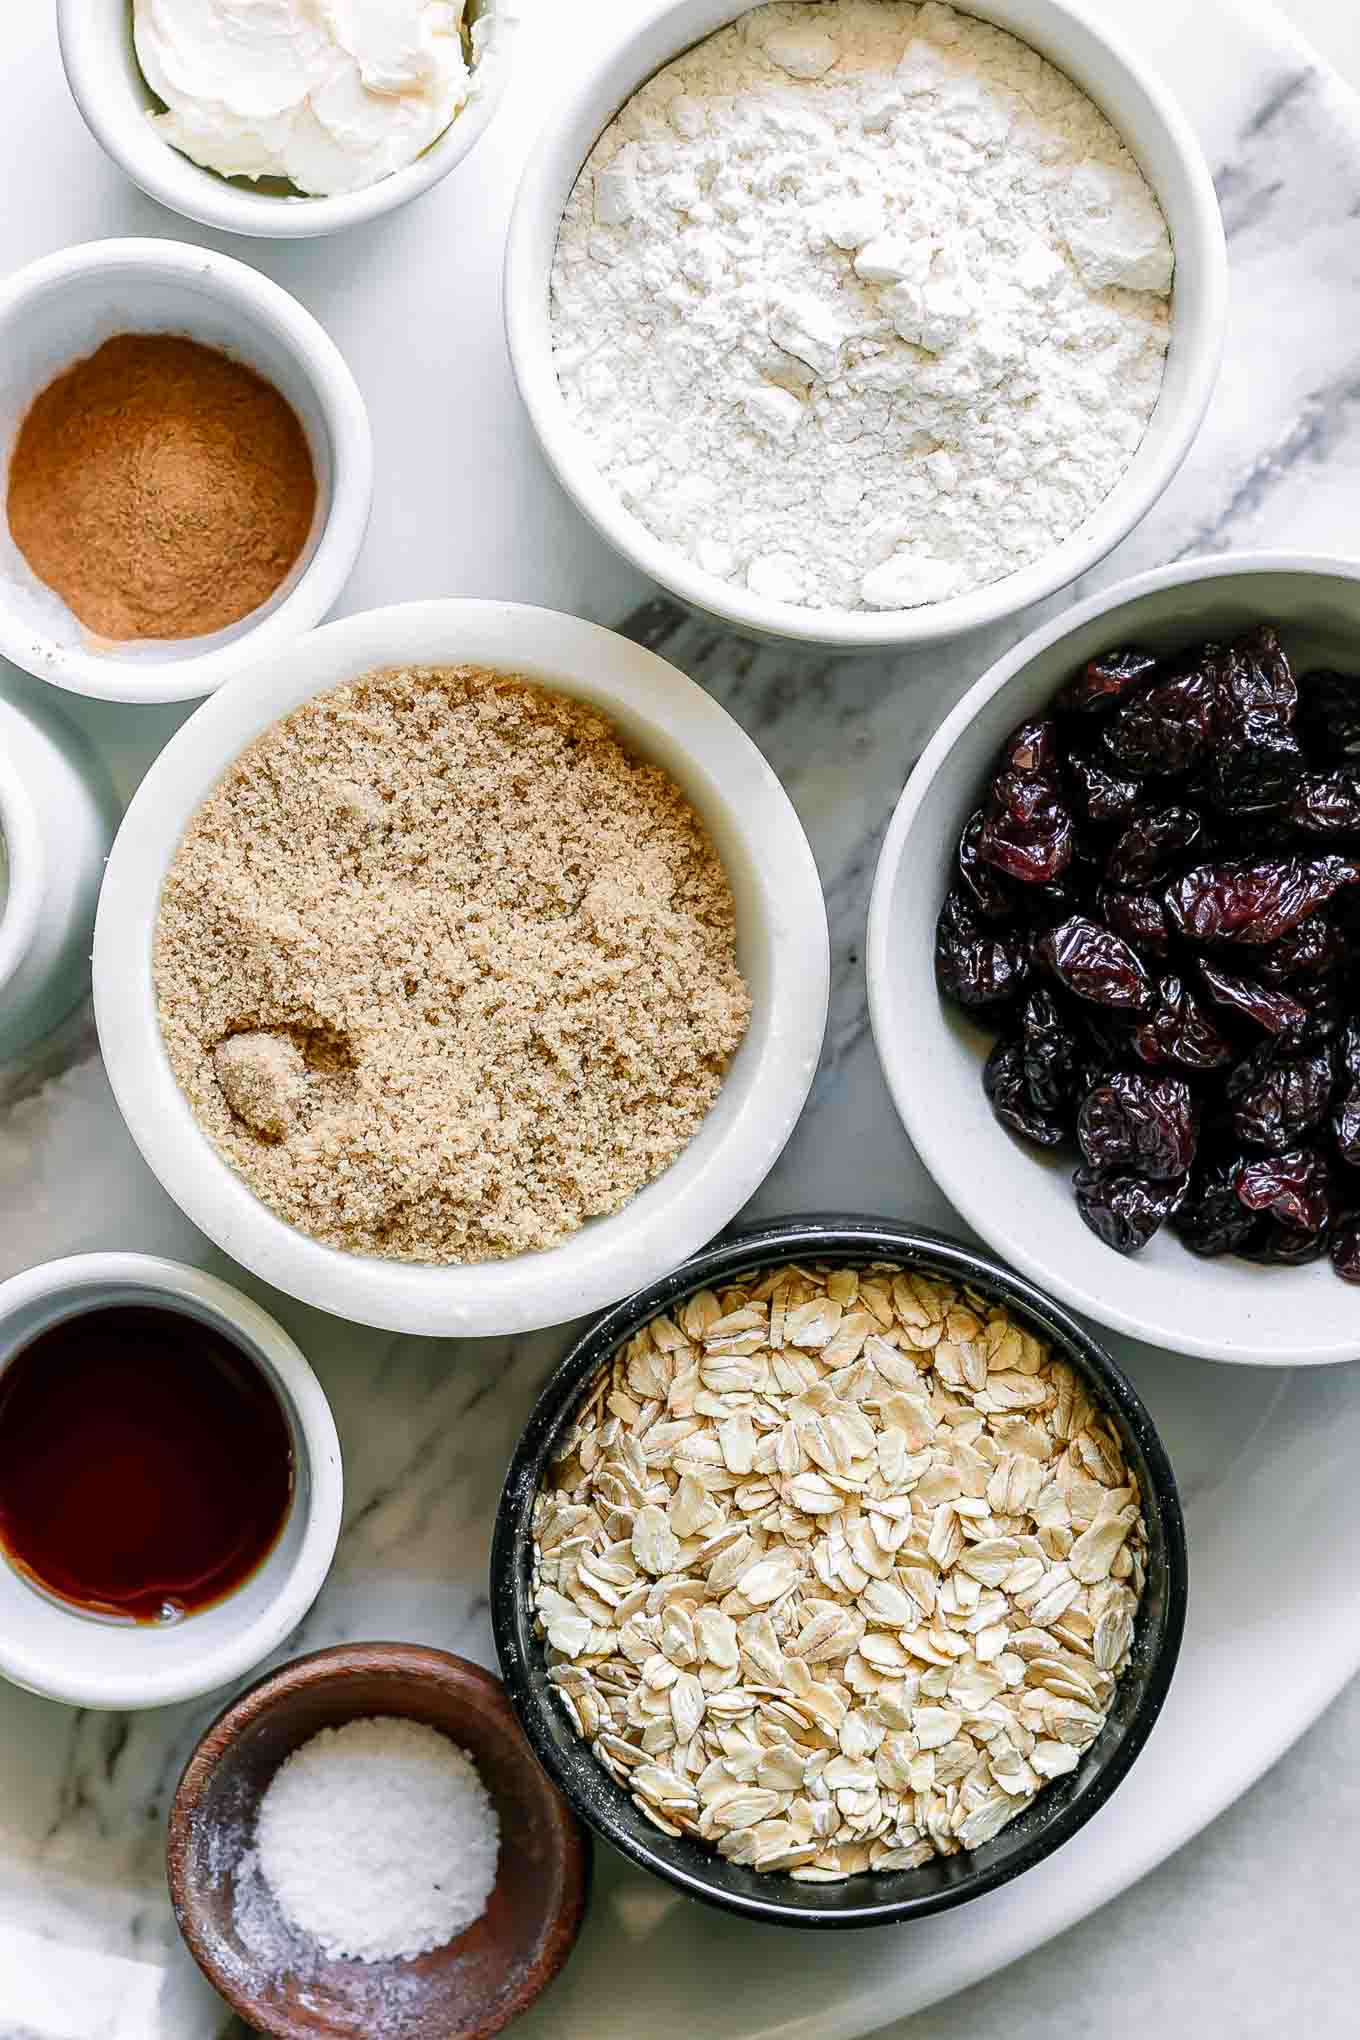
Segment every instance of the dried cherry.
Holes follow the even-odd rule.
[[[1342,938],[1328,915],[1319,911],[1274,942],[1260,949],[1253,955],[1253,968],[1264,981],[1278,985],[1318,976],[1332,969],[1345,951]]]
[[[1166,889],[1165,900],[1171,924],[1184,938],[1198,943],[1239,942],[1255,946],[1272,943],[1328,903],[1341,888],[1360,880],[1360,867],[1345,857],[1330,855],[1311,859],[1297,856],[1198,865]]]
[[[1240,1157],[1219,1154],[1197,1158],[1184,1201],[1171,1219],[1172,1226],[1189,1250],[1204,1259],[1241,1251],[1258,1225],[1256,1215],[1243,1206],[1236,1194],[1236,1177]]]
[[[1200,965],[1200,975],[1212,1000],[1241,1014],[1273,1035],[1300,1034],[1308,1022],[1309,1010],[1301,1001],[1278,989],[1273,989],[1205,962]]]
[[[1011,773],[1022,776],[1037,775],[1050,778],[1056,773],[1061,755],[1056,722],[1046,719],[1033,719],[1018,726],[1009,736],[1002,747],[998,768],[999,773]]]
[[[974,910],[988,920],[1003,920],[1012,918],[1017,910],[1014,896],[1006,881],[995,868],[981,859],[980,840],[986,812],[979,807],[969,819],[960,838],[957,857],[959,872]]]
[[[1360,1168],[1360,1026],[1352,1020],[1342,1033],[1336,1047],[1337,1086],[1331,1121],[1335,1147],[1341,1161],[1351,1167]]]
[[[1193,1163],[1198,1137],[1198,1114],[1189,1084],[1180,1077],[1153,1077],[1139,1071],[1114,1071],[1087,1092],[1078,1111],[1077,1136],[1087,1163],[1095,1170],[1128,1169],[1157,1182],[1183,1177]]]
[[[1056,707],[1071,712],[1098,712],[1108,709],[1150,680],[1156,669],[1155,656],[1140,648],[1129,647],[1109,652],[1089,661],[1067,684],[1057,696]]]
[[[1021,819],[1008,810],[988,816],[981,828],[977,852],[983,861],[1016,880],[1032,884],[1048,882],[1058,877],[1070,863],[1074,841],[1074,825],[1071,815],[1048,790],[1027,819]]]
[[[1138,1058],[1151,1065],[1170,1065],[1189,1072],[1206,1072],[1232,1063],[1234,1048],[1177,975],[1169,972],[1157,980],[1152,1007],[1132,1030],[1131,1043]]]
[[[1285,808],[1294,798],[1305,768],[1304,757],[1292,730],[1270,731],[1254,742],[1234,742],[1223,737],[1215,750],[1204,776],[1204,793],[1216,809],[1239,819],[1267,816]]]
[[[1142,780],[1115,772],[1108,765],[1085,753],[1074,751],[1068,761],[1069,780],[1074,790],[1076,811],[1089,823],[1096,826],[1125,820],[1132,816],[1144,797]]]
[[[1117,708],[1104,732],[1105,747],[1116,764],[1134,775],[1171,776],[1186,772],[1208,755],[1214,742],[1218,708],[1218,677],[1211,662],[1205,661],[1178,666]]]
[[[1325,773],[1307,773],[1299,783],[1289,807],[1289,819],[1297,827],[1311,834],[1328,837],[1360,837],[1360,768],[1349,766]]]
[[[1325,1225],[1316,1232],[1301,1231],[1271,1218],[1257,1220],[1248,1242],[1241,1251],[1247,1258],[1264,1263],[1295,1266],[1305,1264],[1321,1258],[1329,1249],[1329,1228]]]
[[[1360,681],[1332,670],[1318,670],[1305,675],[1300,683],[1295,726],[1303,744],[1317,763],[1326,766],[1349,760],[1360,762]]]
[[[1345,1007],[1339,980],[1333,973],[1309,982],[1297,984],[1293,995],[1305,1009],[1306,1017],[1298,1038],[1300,1044],[1309,1046],[1333,1039],[1345,1020]]]
[[[1021,935],[988,925],[973,911],[963,893],[955,889],[948,894],[937,923],[935,958],[937,981],[942,992],[958,1004],[971,1010],[1000,1006],[1019,994],[1030,974],[1027,942]]]
[[[1280,1224],[1299,1232],[1316,1233],[1327,1223],[1332,1208],[1327,1162],[1318,1148],[1305,1146],[1277,1155],[1246,1159],[1238,1165],[1234,1183],[1238,1200],[1250,1213],[1270,1215]]]
[[[1119,887],[1144,887],[1165,874],[1201,838],[1202,820],[1194,810],[1177,804],[1136,814],[1117,839],[1105,864],[1105,875],[1110,884]]]
[[[1250,630],[1218,656],[1221,734],[1231,740],[1253,745],[1292,725],[1298,704],[1298,687],[1275,627],[1264,623]]]
[[[1333,1077],[1332,1055],[1326,1046],[1292,1054],[1280,1043],[1270,1040],[1238,1064],[1229,1075],[1224,1091],[1234,1135],[1244,1143],[1276,1152],[1286,1151],[1320,1124],[1329,1106]]]
[[[1180,1204],[1185,1195],[1188,1179],[1172,1182],[1153,1182],[1129,1170],[1102,1171],[1083,1165],[1074,1172],[1073,1184],[1078,1210],[1086,1225],[1106,1244],[1125,1256],[1140,1252]]]
[[[1041,820],[1057,803],[1058,789],[1055,778],[1035,772],[1006,769],[998,772],[993,780],[988,813],[990,818],[1007,820],[1029,826]]]
[[[985,1064],[983,1077],[984,1089],[997,1119],[1037,1145],[1049,1148],[1059,1146],[1068,1135],[1067,1118],[1046,1113],[1035,1106],[1027,1088],[1023,1039],[1001,1037],[994,1045]]]
[[[1096,899],[1097,918],[1145,956],[1160,959],[1167,955],[1170,945],[1170,936],[1162,900],[1153,892],[1125,891],[1112,887],[1100,889]]]
[[[1328,1244],[1328,1248],[1334,1269],[1342,1279],[1352,1283],[1360,1283],[1360,1213],[1348,1212],[1334,1222]]]
[[[1035,956],[1070,992],[1090,1003],[1136,1014],[1145,1010],[1152,1000],[1148,974],[1133,948],[1117,934],[1086,917],[1076,914],[1041,936],[1035,947]]]
[[[1026,998],[1021,1017],[1024,1081],[1030,1101],[1036,1110],[1053,1118],[1067,1116],[1077,1085],[1082,1058],[1079,1040],[1051,992],[1038,986]]]

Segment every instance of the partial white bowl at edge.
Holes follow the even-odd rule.
[[[29,703],[0,697],[0,1072],[19,1063],[36,1044],[65,1022],[88,993],[90,943],[99,889],[119,810],[115,792],[82,734],[46,700]]]
[[[1276,621],[1297,671],[1320,665],[1355,671],[1360,640],[1360,562],[1286,554],[1253,554],[1165,568],[1117,584],[1030,635],[988,671],[953,710],[925,751],[905,787],[882,847],[871,900],[866,954],[871,1022],[883,1071],[904,1127],[939,1188],[986,1243],[1051,1293],[1108,1327],[1173,1351],[1229,1362],[1293,1367],[1360,1358],[1360,1295],[1335,1275],[1327,1259],[1299,1268],[1257,1265],[1235,1256],[1206,1261],[1191,1254],[1168,1227],[1137,1257],[1123,1258],[1090,1233],[1077,1212],[1070,1184],[1074,1158],[1043,1156],[998,1125],[982,1092],[982,1065],[993,1035],[943,1003],[936,986],[933,966],[935,919],[951,878],[960,829],[979,799],[997,749],[1012,727],[1043,710],[1067,676],[1099,651],[1134,641],[1161,653],[1239,632],[1257,622]]]
[[[291,1433],[294,1457],[294,1493],[278,1540],[254,1574],[220,1602],[170,1625],[136,1625],[98,1620],[42,1595],[0,1556],[0,1675],[50,1700],[99,1709],[137,1709],[185,1701],[240,1678],[286,1639],[307,1613],[324,1581],[339,1537],[343,1492],[340,1447],[329,1404],[305,1357],[276,1321],[245,1295],[213,1276],[179,1263],[135,1253],[89,1253],[41,1265],[0,1282],[0,1374],[11,1357],[53,1324],[87,1310],[149,1304],[212,1324],[254,1359],[277,1394]]]
[[[610,120],[654,71],[750,9],[754,0],[674,0],[658,11],[651,7],[635,34],[607,46],[581,81],[567,90],[537,143],[521,180],[508,236],[504,281],[507,338],[515,377],[541,447],[560,483],[604,539],[637,567],[694,609],[758,638],[794,641],[851,653],[918,646],[960,636],[1045,598],[1089,570],[1145,517],[1180,467],[1198,430],[1218,372],[1226,324],[1228,281],[1223,229],[1210,173],[1192,130],[1171,94],[1119,37],[1061,0],[965,0],[965,9],[1016,35],[1055,64],[1100,106],[1124,139],[1158,196],[1171,233],[1176,261],[1171,344],[1158,405],[1132,464],[1103,504],[1061,546],[1001,581],[947,601],[892,613],[816,610],[767,599],[705,573],[653,536],[601,476],[566,408],[553,367],[549,279],[562,213],[583,162]]]
[[[191,221],[254,238],[310,238],[331,234],[396,210],[440,182],[474,148],[499,105],[508,78],[516,23],[513,0],[473,0],[468,18],[488,21],[490,31],[473,67],[471,97],[449,125],[411,165],[355,193],[310,197],[262,188],[245,179],[226,179],[171,146],[152,125],[149,116],[160,105],[143,78],[134,50],[131,0],[57,0],[57,23],[62,59],[71,93],[92,135],[128,176],[150,196]]]
[[[327,625],[279,657],[260,660],[189,719],[152,766],[127,812],[110,857],[94,936],[94,993],[101,1048],[117,1102],[143,1155],[175,1202],[227,1253],[285,1292],[352,1320],[399,1331],[446,1336],[509,1334],[561,1322],[604,1307],[672,1268],[731,1220],[769,1172],[797,1121],[817,1066],[828,1006],[829,948],[824,902],[812,854],[791,802],[758,749],[717,701],[656,655],[597,625],[535,607],[451,599],[380,609]],[[320,1244],[276,1218],[221,1159],[200,1130],[170,1070],[157,1020],[151,968],[160,887],[187,822],[233,760],[265,727],[315,695],[381,666],[467,662],[518,674],[591,703],[613,722],[629,746],[670,773],[704,819],[726,868],[736,903],[739,961],[754,1001],[751,1023],[714,1107],[683,1155],[618,1213],[595,1220],[552,1250],[467,1266],[429,1266],[351,1254]]]
[[[342,593],[365,536],[373,492],[373,450],[366,405],[347,363],[320,323],[280,285],[232,257],[179,242],[130,238],[86,243],[36,260],[0,283],[0,653],[45,681],[78,694],[132,704],[187,700],[210,692],[268,645],[279,649],[321,620]],[[13,542],[3,510],[9,462],[22,419],[34,400],[55,378],[115,335],[146,332],[182,334],[242,362],[274,385],[294,409],[306,434],[317,481],[317,506],[309,538],[297,563],[269,601],[226,630],[205,637],[141,643],[98,644],[55,592],[38,580]]]

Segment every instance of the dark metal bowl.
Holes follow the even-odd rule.
[[[1133,1764],[1163,1705],[1179,1653],[1187,1599],[1187,1561],[1183,1519],[1173,1471],[1147,1411],[1123,1372],[1073,1317],[1022,1278],[960,1243],[876,1218],[812,1215],[771,1222],[721,1240],[603,1315],[557,1366],[533,1411],[510,1466],[498,1512],[491,1563],[491,1613],[506,1689],[535,1752],[573,1807],[601,1836],[634,1862],[696,1898],[750,1918],[788,1926],[842,1928],[880,1925],[940,1912],[1002,1885],[1052,1854],[1105,1803]],[[1047,1785],[1027,1812],[982,1847],[908,1871],[858,1874],[837,1885],[800,1883],[788,1875],[735,1866],[688,1836],[669,1838],[648,1821],[575,1733],[548,1680],[543,1646],[534,1634],[530,1597],[532,1507],[544,1473],[595,1376],[621,1346],[657,1312],[672,1308],[701,1288],[729,1283],[742,1271],[805,1259],[856,1265],[880,1260],[950,1278],[1001,1304],[1069,1362],[1119,1428],[1126,1456],[1140,1483],[1149,1536],[1147,1580],[1135,1627],[1131,1662],[1119,1683],[1108,1720],[1074,1772]]]

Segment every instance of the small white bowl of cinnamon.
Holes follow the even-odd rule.
[[[76,247],[36,261],[0,285],[0,653],[44,680],[78,694],[122,702],[165,703],[208,695],[265,646],[289,643],[321,620],[339,596],[363,542],[372,498],[373,456],[366,408],[353,374],[321,325],[280,286],[238,261],[201,248],[153,240],[112,240]]]

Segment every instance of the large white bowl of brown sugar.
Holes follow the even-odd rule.
[[[795,1124],[816,1069],[828,999],[828,936],[817,871],[796,814],[771,769],[725,709],[659,657],[596,625],[533,607],[450,600],[388,608],[340,621],[245,671],[193,717],[158,758],[129,809],[109,862],[95,937],[95,1006],[109,1079],[134,1139],[167,1191],[214,1242],[279,1289],[347,1317],[398,1331],[453,1335],[521,1332],[600,1308],[671,1266],[727,1223],[765,1177]]]

